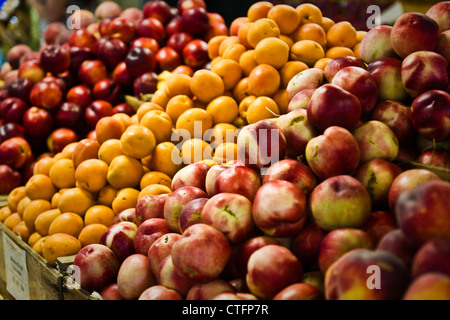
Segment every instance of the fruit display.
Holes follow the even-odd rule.
[[[23,142],[16,139],[8,142],[4,149],[11,150],[11,145],[27,143],[20,155],[10,154],[0,156],[0,164],[10,166],[2,170],[2,184],[0,194],[8,194],[13,188],[23,184],[29,179],[32,168],[40,156],[53,155],[61,151],[67,144],[86,138],[94,129],[100,118],[118,113],[135,114],[137,106],[129,103],[129,96],[139,99],[156,91],[159,75],[164,71],[188,72],[205,67],[209,61],[207,53],[207,43],[211,37],[221,34],[228,34],[228,28],[220,14],[207,12],[205,4],[201,7],[188,4],[172,7],[163,1],[149,1],[142,9],[132,8],[121,10],[112,0],[99,5],[96,12],[81,10],[81,22],[69,28],[59,22],[51,23],[43,33],[44,44],[36,52],[25,44],[18,44],[8,52],[7,61],[2,67],[0,78],[0,144],[11,138],[24,138]],[[79,13],[75,12],[70,18],[75,19]]]
[[[427,13],[406,12],[392,26],[382,25],[366,31],[357,30],[349,21],[333,21],[311,2],[293,6],[262,1],[250,5],[246,16],[234,19],[228,27],[218,13],[208,13],[204,0],[180,0],[176,9],[158,0],[147,2],[142,9],[132,8],[123,11],[111,2],[103,2],[94,13],[86,13],[85,26],[60,39],[61,43],[46,43],[38,59],[10,62],[5,81],[17,73],[5,91],[0,111],[11,136],[0,144],[0,175],[9,187],[7,205],[0,209],[0,221],[55,268],[58,258],[72,255],[78,286],[89,293],[96,291],[103,300],[392,300],[450,299],[450,95],[448,41],[450,2],[444,1],[432,6]],[[29,137],[45,142],[51,150],[34,159]],[[11,83],[17,84],[16,91],[28,90],[27,101],[11,94]],[[25,180],[17,170],[27,171]]]

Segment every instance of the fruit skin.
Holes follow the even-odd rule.
[[[398,56],[393,49],[391,43],[390,39],[390,35],[392,30],[392,26],[386,25],[381,25],[375,27],[368,31],[368,32],[361,41],[359,49],[359,53],[362,60],[368,64],[372,62],[380,59],[389,57],[393,58],[397,58]]]
[[[332,230],[340,228],[359,228],[366,222],[369,217],[371,210],[371,201],[369,193],[363,185],[357,180],[351,176],[347,175],[337,175],[329,178],[325,180],[314,189],[309,198],[312,215],[318,226],[326,230]]]
[[[411,105],[411,120],[414,127],[423,137],[429,140],[444,141],[450,137],[450,127],[449,123],[450,115],[450,94],[442,90],[429,90],[416,97]]]
[[[280,242],[276,238],[268,236],[259,236],[253,237],[240,244],[235,254],[233,262],[235,265],[237,274],[244,280],[248,270],[248,261],[250,257],[255,251],[264,246],[271,244],[276,245],[280,245]]]
[[[370,194],[373,206],[377,208],[385,208],[388,204],[388,194],[393,181],[402,171],[400,167],[394,163],[383,159],[372,159],[362,164],[357,170],[354,176],[357,179],[364,185]]]
[[[20,137],[14,137],[3,141],[0,145],[0,164],[5,164],[10,166],[14,169],[20,169],[24,167],[32,158],[32,153],[30,145],[24,138]]]
[[[426,13],[426,15],[434,20],[438,24],[439,28],[439,32],[443,32],[450,29],[450,5],[449,1],[442,1],[430,7]]]
[[[112,250],[104,245],[98,244],[91,244],[82,248],[76,255],[73,264],[74,265],[75,277],[79,276],[80,284],[82,288],[88,291],[99,291],[116,280],[120,265],[119,260]]]
[[[133,77],[137,77],[147,72],[153,72],[156,67],[156,62],[155,53],[149,49],[145,47],[135,47],[129,51],[125,59],[127,69]]]
[[[445,151],[435,150],[437,151],[430,150],[426,150],[419,155],[416,160],[420,163],[433,165],[446,168],[450,167],[450,153]]]
[[[50,44],[44,48],[41,52],[40,57],[40,63],[44,70],[51,73],[56,74],[62,73],[66,71],[70,67],[71,61],[71,57],[68,45]]]
[[[181,238],[175,242],[172,248],[172,258],[175,268],[185,277],[195,282],[205,283],[216,278],[224,269],[229,259],[231,251],[228,241],[222,233],[213,227],[205,224],[195,224],[185,230]]]
[[[85,118],[86,122],[91,128],[95,129],[96,125],[100,119],[104,117],[111,116],[112,114],[112,105],[108,101],[102,100],[94,100],[86,107],[85,112]]]
[[[289,100],[287,112],[288,113],[296,109],[307,109],[307,106],[310,100],[312,95],[317,88],[314,88],[310,89],[304,89],[298,92]]]
[[[171,289],[169,289],[161,285],[155,285],[148,288],[139,296],[138,300],[183,300],[182,296],[176,291]]]
[[[32,50],[28,45],[24,44],[17,44],[12,47],[8,52],[6,57],[6,61],[10,64],[13,69],[18,69],[20,65],[20,61],[23,56],[28,53],[32,51]]]
[[[373,243],[368,233],[359,229],[347,228],[340,229],[336,229],[329,232],[321,241],[318,259],[319,269],[325,274],[326,270],[330,267],[332,263],[339,259],[345,253],[357,248],[373,249]]]
[[[371,112],[378,100],[378,89],[375,81],[368,71],[363,68],[350,66],[351,67],[346,67],[337,72],[333,78],[332,83],[341,87],[356,96],[359,100],[361,104],[361,113],[365,115]]]
[[[397,157],[399,150],[399,145],[398,140],[393,131],[385,123],[375,120],[371,120],[362,124],[353,131],[353,135],[358,143],[360,151],[360,157],[361,163],[374,159],[382,159],[392,161]]]
[[[148,195],[144,196],[140,199],[139,199],[135,209],[136,219],[136,223],[138,226],[145,221],[152,218],[164,218],[164,206],[167,198],[169,194],[159,194],[157,195]]]
[[[26,78],[17,78],[12,80],[6,88],[7,97],[15,97],[19,98],[23,97],[24,101],[28,103],[29,101],[29,95],[31,91],[34,84],[30,79]]]
[[[50,151],[51,152],[55,154],[62,151],[67,145],[71,143],[75,143],[79,140],[78,136],[76,132],[70,129],[66,128],[59,128],[55,130],[47,137],[47,146]]]
[[[248,271],[246,277],[246,282],[250,292],[260,299],[271,299],[282,289],[294,283],[299,282],[303,274],[303,267],[299,260],[295,257],[291,251],[280,245],[269,244],[255,251],[250,257],[248,263]]]
[[[409,97],[404,87],[403,82],[401,78],[401,70],[402,60],[396,58],[392,58],[388,57],[373,61],[367,66],[367,70],[375,80],[377,84],[379,97],[379,101],[386,100],[392,100],[400,102],[405,101]]]
[[[257,191],[261,185],[261,178],[259,174],[254,170],[244,166],[234,166],[223,171],[218,175],[216,179],[215,184],[214,194],[225,193],[231,193],[238,194],[242,195],[251,201],[253,200]]]
[[[22,122],[24,127],[27,134],[35,137],[44,138],[48,136],[51,132],[53,128],[54,122],[53,118],[49,111],[45,109],[33,106],[27,110],[23,116]]]
[[[336,126],[331,126],[324,131],[322,135],[316,136],[309,141],[306,147],[305,154],[308,165],[314,173],[319,179],[323,179],[342,174],[349,174],[355,170],[358,166],[361,158],[361,155],[358,144],[355,138],[347,129]],[[336,142],[340,140],[340,144]]]
[[[159,50],[158,51],[155,57],[157,62],[158,70],[162,71],[165,70],[171,71],[173,70],[180,65],[181,65],[181,57],[179,53],[174,49],[170,47],[164,47]]]
[[[158,274],[158,269],[162,261],[171,254],[171,252],[173,245],[177,240],[181,238],[181,234],[177,233],[167,233],[156,240],[150,247],[147,254],[148,260],[149,265],[152,272],[156,275]]]
[[[299,108],[282,115],[276,120],[276,124],[280,127],[286,139],[286,156],[293,158],[304,154],[308,142],[317,135],[317,131],[308,118],[306,108]]]
[[[113,220],[112,224],[118,223],[119,222],[126,221],[131,222],[136,224],[136,209],[133,207],[121,211],[116,214]]]
[[[283,289],[274,296],[272,300],[324,300],[323,293],[319,288],[310,284],[304,283],[295,283]]]
[[[408,55],[414,52],[423,50],[432,51],[436,48],[438,42],[439,28],[438,24],[428,16],[422,13],[414,12],[407,12],[397,18],[393,26],[390,36],[391,44],[394,50],[401,58],[404,58]]]
[[[408,191],[403,192],[397,199],[395,211],[398,224],[408,238],[413,242],[419,244],[432,239],[450,239],[450,183],[446,181],[427,181]]]
[[[253,204],[253,217],[256,225],[268,235],[278,237],[286,237],[295,235],[302,229],[306,222],[307,217],[306,208],[306,197],[303,192],[294,184],[290,182],[282,180],[275,180],[263,184],[257,191]]]
[[[411,119],[411,108],[408,106],[399,102],[391,100],[385,100],[381,101],[375,106],[370,115],[370,120],[377,120],[382,122],[389,126],[389,127],[394,133],[398,140],[401,145],[408,143],[410,141],[416,140],[417,133],[412,124]]]
[[[57,126],[66,128],[71,129],[77,132],[81,132],[83,127],[84,121],[84,108],[76,103],[68,101],[64,101],[58,109],[54,117],[55,122]]]
[[[185,65],[189,66],[195,70],[197,70],[204,66],[209,60],[208,51],[208,44],[204,41],[200,39],[194,39],[185,45],[182,52],[182,59]]]
[[[202,284],[194,284],[189,290],[186,296],[186,300],[212,300],[216,296],[221,293],[226,292],[235,293],[236,289],[228,282],[222,279],[216,279],[209,282]]]
[[[195,6],[188,9],[184,9],[181,13],[182,17],[181,23],[183,30],[195,36],[200,37],[204,35],[207,31],[209,23],[208,15],[206,9],[202,7]]]
[[[320,250],[320,246],[323,239],[328,232],[319,227],[315,221],[310,221],[295,237],[292,242],[290,249],[294,254],[302,263],[306,270],[319,270],[318,259]]]
[[[78,71],[78,75],[82,83],[88,86],[92,87],[99,81],[107,78],[108,72],[106,65],[103,61],[96,59],[98,60],[86,60],[83,62],[81,64]]]
[[[180,213],[179,222],[179,227],[182,234],[189,226],[194,224],[202,222],[201,216],[202,210],[209,198],[200,198],[189,201]]]
[[[167,2],[163,1],[155,0],[157,1],[146,2],[142,8],[142,11],[143,17],[147,18],[149,17],[153,17],[159,20],[161,23],[166,24],[172,17],[171,8],[169,4]]]
[[[213,167],[209,168],[206,174],[205,181],[205,189],[209,197],[211,197],[215,195],[215,186],[216,180],[219,174],[225,170],[229,169],[232,165],[242,165],[244,164],[240,161],[236,162],[233,164],[229,163],[223,164],[214,165]]]
[[[21,185],[22,179],[20,172],[11,168],[9,165],[4,164],[0,164],[0,194],[8,194],[13,190]]]
[[[206,192],[205,182],[206,176],[210,168],[206,163],[193,163],[186,166],[177,171],[173,177],[171,186],[172,190],[175,190],[182,187],[186,187],[190,186],[192,187],[196,187]]]
[[[178,188],[171,193],[171,194],[167,196],[164,207],[164,219],[166,220],[168,228],[173,232],[180,232],[179,220],[180,214],[184,207],[192,200],[199,198],[206,198],[207,194],[202,190],[196,187],[190,186]]]
[[[202,223],[210,225],[221,231],[231,243],[240,243],[248,238],[254,226],[252,214],[252,204],[250,200],[242,195],[234,193],[225,193],[219,193],[210,198],[205,204],[202,209],[200,219]]]
[[[317,185],[317,179],[310,168],[307,165],[300,161],[292,159],[284,159],[270,166],[265,173],[262,180],[263,184],[275,180],[285,180],[293,183],[302,190],[305,196],[309,196],[312,191]]]
[[[239,133],[237,142],[238,150],[238,160],[242,161],[246,166],[255,169],[259,169],[267,167],[276,162],[284,158],[286,150],[286,140],[280,128],[273,122],[269,120],[261,120],[255,123],[245,126]]]
[[[157,283],[162,285],[168,288],[174,289],[184,297],[186,296],[189,290],[195,283],[185,277],[186,276],[181,275],[175,267],[172,258],[171,254],[170,254],[164,258],[159,265],[157,272]]]
[[[19,137],[25,138],[26,137],[25,133],[25,130],[23,126],[14,122],[8,122],[1,125],[0,126],[0,143],[10,138]]]
[[[291,79],[288,83],[286,90],[287,90],[288,100],[292,100],[295,95],[301,91],[307,89],[317,89],[323,84],[324,80],[324,70],[317,68],[309,68],[298,73],[293,77]]]
[[[86,160],[91,159],[97,158],[98,153],[100,146],[100,145],[96,140],[90,139],[85,138],[80,140],[73,149],[71,158],[74,164],[74,168],[77,168],[80,163]]]
[[[133,90],[135,97],[140,97],[142,93],[143,94],[148,94],[153,93],[156,91],[157,87],[157,75],[155,72],[151,71],[150,72],[146,72],[142,74],[135,79],[133,83]]]
[[[324,84],[314,92],[308,104],[307,110],[308,120],[321,132],[322,132],[331,126],[339,126],[349,130],[354,130],[361,117],[362,110],[361,103],[355,95],[335,84]]]
[[[134,241],[136,233],[138,228],[136,224],[128,221],[121,221],[110,226],[105,232],[102,236],[100,240],[100,244],[104,245],[111,249],[118,257],[120,262],[124,261],[129,255],[135,254]]]
[[[169,233],[170,231],[165,220],[161,218],[153,218],[145,221],[141,223],[138,227],[134,241],[135,251],[146,256],[150,247],[154,242],[156,240],[163,235]]]
[[[359,67],[365,69],[366,69],[366,66],[364,62],[360,59],[355,57],[349,56],[345,56],[343,57],[338,57],[333,59],[328,63],[323,71],[324,76],[326,80],[330,83],[331,83],[336,73],[343,69],[343,68],[351,66]]]
[[[116,282],[114,282],[109,285],[105,286],[99,293],[103,300],[125,300],[120,294],[118,290],[118,287]]]
[[[404,300],[450,300],[450,295],[449,293],[450,289],[450,277],[444,274],[437,272],[431,272],[422,275],[414,279],[408,287],[404,294],[402,298]]]
[[[401,259],[407,269],[410,270],[411,265],[415,255],[418,249],[418,246],[412,243],[405,235],[401,229],[397,228],[387,233],[381,238],[376,247],[376,250],[382,250],[390,252],[396,256]]]
[[[395,215],[396,211],[396,207],[398,199],[405,191],[413,189],[417,186],[421,184],[430,180],[441,180],[439,176],[433,172],[429,170],[423,169],[409,169],[399,174],[394,180],[389,191],[388,198],[388,202],[391,213]]]
[[[401,75],[404,86],[409,95],[413,97],[416,97],[423,92],[434,89],[439,90],[443,90],[447,87],[448,81],[448,61],[441,55],[432,51],[417,51],[410,54],[402,60],[401,71]]]
[[[408,272],[400,259],[388,252],[384,251],[374,251],[367,249],[356,249],[347,253],[330,266],[325,275],[325,298],[328,300],[391,300],[400,299],[409,282]],[[378,271],[378,278],[376,276]],[[374,288],[380,288],[375,290]],[[369,277],[374,276],[374,278]]]
[[[428,241],[420,247],[416,254],[415,253],[414,259],[412,262],[411,275],[415,278],[423,274],[431,272],[440,272],[450,277],[450,239],[434,239]]]
[[[0,115],[5,122],[14,122],[18,124],[22,123],[22,119],[24,115],[28,109],[28,105],[23,99],[16,97],[8,97],[0,102]]]
[[[144,37],[153,38],[159,43],[157,44],[162,44],[165,37],[165,30],[163,24],[157,19],[153,17],[149,17],[141,20],[136,23],[136,33],[138,37]]]
[[[117,283],[119,292],[122,297],[128,300],[133,300],[138,299],[141,294],[148,288],[156,284],[156,280],[149,267],[146,256],[142,254],[136,253],[129,256],[121,263],[117,278]]]

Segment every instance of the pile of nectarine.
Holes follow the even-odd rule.
[[[39,158],[26,185],[15,188],[8,196],[8,205],[0,209],[0,221],[16,233],[52,265],[61,256],[74,254],[74,278],[84,290],[97,291],[103,299],[211,299],[273,299],[277,300],[330,299],[450,299],[450,202],[449,162],[450,107],[447,42],[449,1],[434,5],[427,14],[409,13],[400,16],[393,27],[379,26],[366,33],[357,31],[350,23],[330,21],[311,3],[295,7],[262,1],[250,6],[247,16],[233,20],[228,33],[210,36],[205,47],[210,64],[164,72],[150,101],[140,101],[135,114],[120,113],[100,116],[88,137],[69,144],[55,154]],[[134,77],[148,67],[145,46],[132,48],[125,63],[106,53],[105,69],[115,66],[113,81],[121,81],[125,67]],[[188,28],[194,35],[205,29],[206,19],[202,19],[202,0],[188,1],[197,8],[186,16],[198,17]],[[112,32],[122,24],[103,19],[97,32]],[[151,21],[139,25],[140,32],[151,32]],[[98,40],[97,45],[105,50],[113,43]],[[84,86],[99,74],[86,75]],[[152,1],[142,12],[146,12],[159,1]],[[169,19],[157,10],[159,19]]]

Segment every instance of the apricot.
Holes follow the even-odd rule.
[[[126,155],[134,158],[139,159],[143,158],[151,154],[156,145],[156,140],[155,136],[151,130],[143,125],[133,124],[127,128],[120,138],[122,152]]]
[[[42,254],[45,260],[51,265],[55,266],[57,258],[65,256],[72,255],[76,254],[81,248],[81,243],[77,238],[65,233],[56,233],[43,239],[42,248]],[[39,242],[34,245],[36,245],[40,242]]]
[[[139,185],[140,180],[144,174],[144,170],[140,161],[135,158],[125,155],[121,155],[114,158],[111,162],[108,169],[107,178],[108,183],[114,188],[119,190],[128,187],[135,187]]]
[[[84,222],[81,216],[75,213],[69,212],[65,212],[67,213],[62,213],[54,218],[49,227],[48,232],[50,236],[57,233],[64,233],[72,236],[76,238],[79,234],[84,226]]]
[[[107,183],[108,164],[100,159],[89,159],[82,162],[77,168],[75,172],[75,178],[78,184],[84,189],[91,192],[97,192],[101,190]]]
[[[270,65],[266,64],[260,64],[252,70],[248,78],[248,86],[251,93],[256,96],[270,96],[274,94],[280,87],[281,79],[280,75],[277,69]]]

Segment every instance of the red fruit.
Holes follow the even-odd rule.
[[[19,172],[13,169],[9,166],[4,164],[0,164],[0,194],[8,194],[15,188],[20,186],[21,182],[21,176]]]

